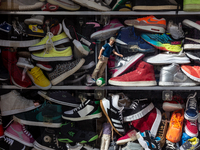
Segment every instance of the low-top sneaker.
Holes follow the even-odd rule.
[[[123,145],[131,141],[135,141],[137,138],[136,134],[137,134],[136,130],[133,129],[133,130],[128,131],[124,136],[119,138],[116,143],[116,144],[121,145]]]
[[[197,137],[193,137],[193,138],[187,140],[180,148],[180,150],[188,150],[189,149],[190,150],[195,149],[196,150],[200,148],[200,142],[198,138]]]
[[[193,121],[186,120],[185,126],[184,130],[185,128],[185,133],[191,137],[197,137],[198,135],[198,125],[197,120]]]

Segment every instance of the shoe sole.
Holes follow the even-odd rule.
[[[187,19],[185,19],[185,21],[184,19],[182,23],[187,26],[191,28],[197,28],[195,29],[200,30],[200,25],[194,22]]]
[[[142,110],[141,110],[135,114],[124,117],[124,122],[129,122],[139,119],[143,117],[151,111],[154,107],[153,103],[150,103],[149,105]]]
[[[151,11],[156,10],[176,10],[177,8],[177,6],[173,5],[167,5],[163,6],[134,6],[133,5],[132,10],[146,10],[144,11],[149,10],[153,10]]]
[[[38,39],[31,40],[25,41],[18,41],[4,40],[1,39],[0,41],[0,45],[4,47],[29,47],[36,44],[41,40]]]
[[[146,62],[151,64],[158,65],[163,65],[175,63],[178,64],[189,64],[190,62],[189,58],[185,57],[181,58],[182,57],[172,57],[170,58],[164,58],[161,60],[155,60],[154,62],[152,61],[148,61],[148,59],[145,60]]]
[[[62,118],[66,120],[75,121],[80,121],[87,120],[96,119],[102,117],[102,112],[97,114],[91,115],[89,115],[84,117],[76,118],[66,117],[62,115]]]
[[[75,66],[77,67],[75,67],[71,70],[66,72],[52,80],[51,81],[52,85],[55,85],[59,83],[74,73],[81,68],[85,61],[86,60],[82,58],[78,64]]]
[[[196,82],[192,83],[187,83],[179,82],[181,83],[169,82],[163,82],[159,81],[159,86],[178,86],[182,87],[183,86],[195,86],[200,84],[198,83],[194,83]]]
[[[36,141],[34,141],[34,148],[38,150],[56,150],[42,145],[40,144]]]
[[[17,62],[16,66],[17,64],[17,66],[22,68],[33,69],[35,67],[28,64],[26,64],[19,62]]]
[[[76,50],[79,50],[80,53],[86,56],[89,54],[89,51],[85,50],[81,43],[78,41],[74,39],[73,42],[74,46],[78,49]]]
[[[77,8],[71,8],[73,7],[69,4],[70,5],[66,6],[67,2],[66,1],[62,3],[58,2],[60,1],[52,0],[47,0],[47,2],[54,5],[58,5],[58,6],[67,10],[70,10],[75,11],[80,9],[80,7],[81,6],[77,5]],[[79,6],[79,7],[78,8],[78,6]]]
[[[105,108],[104,110],[103,102],[102,101],[104,100],[100,100],[100,106],[103,112],[110,124],[112,126],[116,133],[120,135],[121,136],[123,135],[121,134],[120,134],[118,130],[114,127],[110,119],[110,118],[106,112]]]
[[[40,19],[31,18],[29,19],[24,20],[24,23],[28,25],[30,24],[34,24],[43,25],[43,21]]]
[[[34,44],[33,44],[29,47],[29,51],[34,51],[46,49],[46,43],[41,45],[33,46],[34,45],[38,43],[39,43],[39,41],[37,42]],[[56,41],[53,42],[54,46],[55,46],[69,42],[70,42],[69,38],[66,38]]]
[[[199,50],[200,48],[200,43],[198,44],[184,44],[183,48],[184,46],[184,50]]]
[[[112,76],[112,77],[116,77],[119,76],[125,72],[132,67],[140,60],[144,57],[144,54],[140,53],[137,53],[134,59],[133,59],[124,66],[123,65],[120,69],[119,67],[119,70],[115,72]]]
[[[33,32],[33,35],[32,33],[28,33],[28,36],[37,37],[42,38],[46,36],[44,35],[40,35],[36,33]]]
[[[135,135],[137,135],[137,139],[138,139],[140,145],[146,150],[150,150],[148,147],[148,146],[144,139],[140,134],[139,132]]]
[[[65,33],[69,38],[70,39],[72,40],[73,39],[68,28],[66,26],[64,20],[66,19],[63,19],[62,22],[63,29]]]
[[[163,103],[162,107],[164,111],[165,111],[169,112],[181,109],[183,109],[183,107],[181,105],[168,103]]]
[[[198,78],[194,76],[193,76],[183,69],[182,68],[181,66],[181,70],[191,79],[197,82],[200,82],[200,78]]]
[[[20,138],[14,135],[9,133],[10,132],[5,131],[4,134],[5,135],[23,144],[29,147],[33,147],[33,144],[32,143],[28,143]]]
[[[48,71],[52,71],[54,69],[52,68],[47,68],[40,64],[36,64],[36,66],[37,66],[43,70]]]
[[[198,118],[198,113],[197,116],[194,117],[188,116],[185,112],[184,114],[184,118],[190,121],[196,121]]]
[[[37,122],[31,121],[23,120],[19,118],[18,118],[15,116],[13,116],[13,120],[21,124],[33,126],[49,127],[54,128],[60,128],[61,124],[62,123],[55,123],[45,122],[41,122],[35,121]]]
[[[116,144],[119,145],[123,145],[129,142],[137,140],[137,137],[136,137],[133,139],[129,138],[124,140],[117,141]]]
[[[84,65],[79,69],[81,70],[85,70],[90,69],[96,65],[97,64],[93,61],[92,60],[89,64],[85,65]]]
[[[117,81],[109,80],[109,82],[108,80],[109,84],[117,86],[156,86],[157,84],[157,82],[155,81],[139,81],[129,82]]]
[[[38,94],[43,97],[43,98],[58,104],[72,107],[77,107],[80,105],[78,104],[73,104],[65,102],[60,101],[52,98],[45,94],[46,92],[45,93],[42,91],[38,91]]]
[[[134,25],[134,27],[143,31],[149,31],[153,33],[162,33],[160,34],[165,33],[165,29],[162,27],[154,26],[150,25],[152,26],[147,25],[145,26],[138,25]]]
[[[186,124],[184,129],[186,134],[191,137],[197,137],[198,136],[198,132],[195,134],[191,132],[190,131],[187,127]],[[197,131],[198,131],[198,130],[197,129]]]
[[[200,11],[200,4],[186,4],[184,5],[183,6],[183,11]]]
[[[49,62],[56,61],[68,61],[73,59],[73,58],[72,54],[71,56],[55,57],[38,57],[32,54],[31,55],[32,59],[33,59],[37,61]]]
[[[190,57],[189,58],[196,61],[200,63],[200,58],[191,54],[190,54],[186,52],[185,54],[188,56],[186,57]]]

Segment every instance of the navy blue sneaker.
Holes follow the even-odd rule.
[[[122,47],[126,49],[130,52],[134,52],[134,53],[138,52],[142,52],[147,53],[154,52],[155,50],[155,48],[143,40],[140,36],[141,35],[137,35],[133,26],[129,27],[124,27],[119,30],[118,33],[116,40],[116,44],[118,47]],[[123,55],[123,52],[122,53]]]
[[[184,132],[183,132],[181,140],[181,145],[183,145],[187,140],[193,138],[191,137]]]
[[[6,32],[7,33],[11,32],[12,25],[8,24],[5,20],[4,22],[0,24],[0,31]]]

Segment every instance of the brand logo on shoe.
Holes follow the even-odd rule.
[[[157,21],[152,21],[150,17],[148,20],[148,22],[155,23],[159,22]],[[155,19],[155,18],[154,17],[154,19]]]
[[[116,114],[117,112],[111,108],[110,110]]]
[[[32,26],[32,30],[35,31],[37,31],[37,27],[36,26]]]
[[[69,135],[73,137],[75,133],[70,131],[71,132],[68,132]]]

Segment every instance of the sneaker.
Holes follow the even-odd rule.
[[[146,98],[144,99],[137,99],[133,101],[132,102],[132,103],[129,108],[124,108],[123,117],[124,115],[124,122],[130,122],[136,120],[137,120],[143,117],[151,111],[154,107],[153,103],[151,102]]]
[[[193,138],[187,140],[180,148],[180,150],[186,150],[199,149],[200,147],[200,143],[198,138],[197,137],[193,137]]]
[[[35,85],[37,87],[40,89],[45,90],[47,90],[51,88],[51,84],[50,82],[43,73],[41,69],[40,68],[36,66],[37,67],[35,67],[29,71],[28,69],[27,73],[28,75],[32,81]]]
[[[102,117],[102,113],[99,105],[99,101],[96,101],[86,100],[84,103],[80,104],[80,106],[74,109],[67,111],[66,111],[63,113],[62,118],[68,120],[73,121],[77,121],[93,119]]]
[[[182,41],[176,40],[176,41],[174,40],[168,35],[164,33],[165,34],[143,34],[145,33],[141,34],[141,36],[145,41],[153,46],[158,49],[172,52],[180,52],[182,50],[181,45]]]
[[[6,136],[4,136],[4,141],[1,142],[0,140],[1,144],[0,142],[0,148],[3,150],[22,150],[28,148],[23,144]]]
[[[128,131],[124,136],[119,138],[116,143],[116,144],[121,145],[123,145],[127,143],[131,143],[131,141],[133,141],[137,140],[136,132],[137,134],[136,130],[133,129],[133,130]]]
[[[44,37],[46,34],[42,28],[41,26],[35,25],[28,25],[28,28],[26,32],[27,32],[28,36],[39,37]]]
[[[121,107],[130,107],[131,103],[132,103],[130,99],[123,93],[117,93],[117,95],[119,95],[118,105]]]
[[[86,7],[93,10],[104,11],[110,11],[111,10],[109,6],[101,0],[71,0],[74,2],[84,7]]]
[[[67,10],[75,11],[80,9],[80,6],[76,4],[70,0],[61,0],[63,1],[57,0],[47,0],[47,2],[54,5],[58,5],[58,6]]]
[[[157,84],[155,80],[155,76],[153,66],[143,61],[139,61],[136,65],[135,67],[136,69],[128,73],[117,77],[111,78],[108,80],[109,84],[119,86],[153,86],[157,85]]]
[[[83,44],[79,41],[75,39],[72,41],[74,45],[74,56],[76,59],[85,57],[86,56],[90,53],[90,50],[88,46]]]
[[[123,27],[125,26],[121,24],[117,19],[112,19],[114,20],[111,20],[109,24],[105,25],[102,29],[93,33],[90,37],[91,39],[95,39],[98,40],[103,41],[115,35],[118,30],[122,27]]]
[[[178,25],[171,20],[168,22],[167,28],[167,32],[171,34],[172,38],[177,39],[175,40],[181,39],[185,37],[184,35],[184,31],[182,30],[182,26],[180,22]]]
[[[42,11],[55,11],[59,9],[59,6],[58,5],[54,5],[49,3],[44,4],[41,8]]]
[[[164,18],[158,19],[154,16],[146,16],[148,17],[139,18],[132,20],[125,20],[125,22],[124,23],[129,26],[133,26],[137,29],[139,29],[145,31],[156,33],[165,33],[166,25],[166,20]]]
[[[174,143],[176,143],[180,141],[181,140],[182,130],[184,118],[184,109],[181,109],[174,111],[171,117],[171,118],[168,130],[166,135],[166,139]]]
[[[0,73],[1,71],[0,76],[0,81],[4,81],[9,80],[9,72],[8,71],[2,63],[0,66]]]
[[[6,94],[2,95],[1,96],[1,114],[2,116],[6,116],[15,114],[24,112],[32,110],[40,106],[34,106],[34,104],[32,100],[28,100],[20,95],[21,94],[14,90],[12,90],[12,91]]]
[[[36,10],[41,8],[44,4],[45,3],[37,0],[25,0],[27,1],[21,0],[17,0],[11,1],[3,0],[1,1],[0,10],[24,10],[22,11],[27,10]]]
[[[50,28],[50,32],[55,36],[61,34],[62,30],[62,24],[60,23]]]
[[[184,115],[185,119],[192,121],[196,121],[198,118],[198,108],[197,104],[196,95],[198,93],[193,94],[195,95],[191,94],[187,97],[187,101],[186,106],[185,113]]]
[[[11,32],[12,27],[13,26],[5,21],[4,22],[0,24],[0,33],[4,32],[3,33],[5,32],[7,33]]]
[[[196,121],[192,121],[186,120],[185,126],[184,130],[185,128],[185,133],[191,137],[197,137],[198,135],[198,124],[196,119]]]
[[[26,19],[25,18],[24,23],[28,25],[32,24],[43,25],[44,18],[45,17],[41,15],[33,16],[35,15],[31,16],[31,18]]]
[[[5,131],[4,133],[6,136],[11,138],[27,146],[32,147],[33,147],[33,142],[35,141],[32,136],[31,133],[26,130],[25,126],[20,124],[16,122],[13,122]]]
[[[54,47],[49,50],[46,50],[34,52],[31,55],[32,59],[36,60],[37,61],[43,61],[47,62],[52,61],[67,61],[72,60],[73,55],[72,54],[72,50],[70,46],[68,47],[61,48],[61,51],[59,48],[59,50],[55,48]]]
[[[34,67],[35,66],[31,63],[30,59],[22,57],[19,57],[18,60],[17,65],[16,63],[17,66],[22,68],[33,69]]]
[[[124,150],[143,150],[143,149],[140,144],[132,142],[128,142],[126,146],[121,149]]]
[[[163,67],[162,68],[160,72],[159,85],[160,86],[197,86],[199,83],[192,80],[188,77],[181,71],[181,67],[177,64],[176,63],[172,63],[171,65]]]
[[[77,145],[73,145],[73,146],[68,143],[67,142],[66,146],[68,149],[69,150],[81,150],[83,146],[83,144],[77,143],[75,144]]]
[[[177,150],[178,149],[176,145],[177,144],[170,141],[166,140],[166,145],[165,150]]]
[[[141,146],[146,150],[161,150],[160,143],[160,139],[161,141],[160,137],[158,137],[154,138],[151,134],[150,131],[146,131],[142,133],[138,132],[137,135],[138,140]]]
[[[200,67],[198,66],[183,65],[182,64],[181,69],[183,72],[184,73],[191,79],[197,82],[200,82]]]
[[[74,61],[70,62],[60,63],[56,65],[53,71],[54,72],[49,73],[48,76],[53,86],[54,85],[55,85],[59,83],[68,77],[73,74],[78,70],[80,69],[83,64],[84,64],[85,60],[82,58],[83,59],[78,59]]]
[[[178,53],[179,54],[164,52],[165,53],[160,53],[154,56],[150,56],[145,58],[144,61],[147,61],[145,62],[150,63],[154,65],[162,65],[175,63],[178,64],[186,64],[190,63],[190,60],[182,51]]]
[[[37,61],[39,62],[36,63],[36,67],[37,66],[43,70],[48,71],[52,71],[53,69],[51,65],[50,66],[48,62]]]
[[[62,106],[60,105],[51,104],[47,104],[45,101],[42,106],[32,111],[31,111],[24,113],[18,114],[13,116],[14,121],[19,122],[21,124],[33,126],[39,126],[46,127],[59,128],[61,124],[62,118],[61,119],[62,110]]]
[[[47,34],[40,42],[38,41],[36,45],[36,43],[31,45],[30,44],[29,51],[34,51],[46,49],[46,44],[50,43],[48,42],[52,40],[54,46],[55,46],[69,42],[69,38],[67,36],[63,31],[61,34],[55,36],[54,37],[52,33],[47,33]]]
[[[4,137],[4,131],[2,123],[2,119],[1,112],[0,113],[0,139]]]
[[[200,51],[198,50],[191,50],[189,51],[185,51],[186,56],[193,60],[194,62],[199,64],[200,62]]]
[[[87,74],[86,77],[86,86],[91,86],[96,84],[96,81],[90,76],[92,75]]]
[[[183,3],[183,11],[200,11],[200,7],[198,6],[200,6],[200,2],[197,0],[189,1],[191,0],[184,0]]]
[[[85,57],[84,56],[85,62],[81,68],[79,69],[81,70],[85,70],[93,68],[96,64],[94,58],[95,60],[95,54],[92,50],[90,53],[90,54]]]
[[[181,145],[183,145],[187,140],[193,138],[191,137],[184,132],[183,132],[181,140]]]
[[[58,136],[58,140],[59,142],[70,143],[77,142],[83,144],[94,141],[98,138],[98,136],[95,132],[89,131],[83,131],[79,129],[74,126],[74,123],[70,122],[66,123],[65,123],[61,125],[60,131]]]
[[[120,0],[114,1],[116,0],[104,0],[105,3],[113,10],[118,10],[119,9],[121,5],[125,4],[128,0]]]
[[[112,95],[112,96],[107,99],[108,98],[104,98],[100,101],[100,105],[103,112],[107,118],[107,119],[112,126],[116,133],[120,135],[121,136],[125,134],[125,131],[123,123],[123,116],[122,112],[124,107],[119,107],[119,104],[118,104],[120,96],[118,95]]]
[[[196,21],[196,23],[188,19],[184,19],[183,22],[183,24],[190,28],[194,28],[198,30],[200,30],[200,23],[199,25],[200,22],[198,21]]]
[[[153,4],[152,1],[144,0],[136,0],[135,3],[135,4],[132,9],[132,10],[136,11],[135,10],[153,11],[154,10],[158,11],[156,10],[172,10],[181,9],[178,5],[176,1],[172,1],[164,0],[160,1],[160,0],[153,1]]]
[[[69,93],[66,91],[47,91],[49,92],[42,91],[38,91],[38,94],[44,98],[55,103],[62,105],[73,107],[78,107],[80,104],[80,100],[79,100],[74,97]]]

